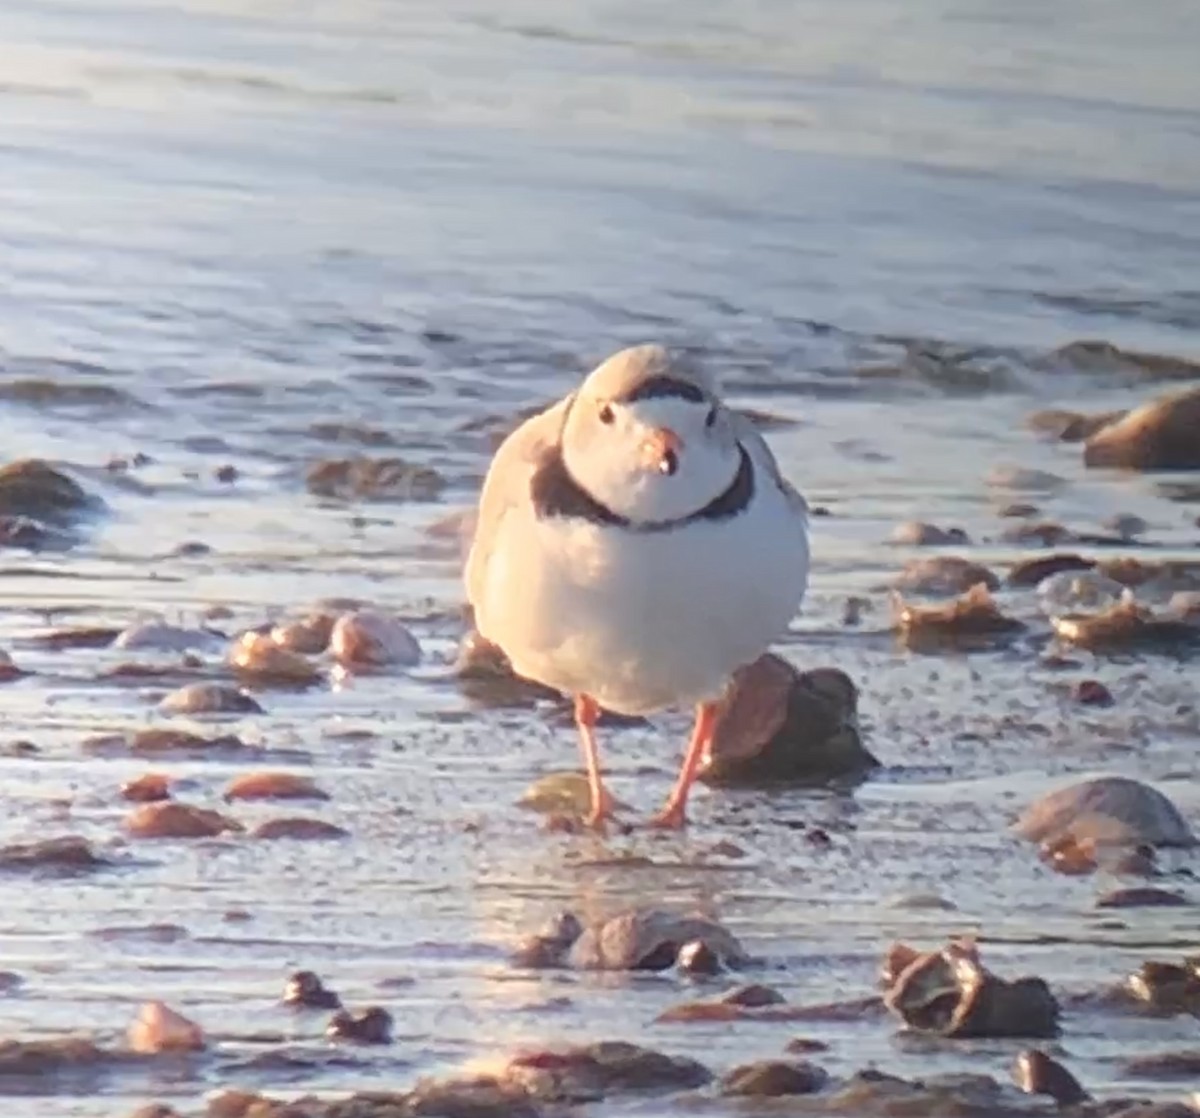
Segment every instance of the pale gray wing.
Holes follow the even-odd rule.
[[[792,507],[807,515],[808,511],[808,503],[801,493],[782,475],[777,461],[770,447],[752,420],[744,414],[731,409],[736,437],[747,450],[755,464],[762,467],[767,477],[781,490]]]
[[[506,515],[513,507],[529,500],[531,477],[547,447],[557,442],[572,396],[568,397],[526,420],[504,440],[491,462],[481,490],[474,534],[466,564],[465,579],[468,601],[476,606],[485,584],[487,565],[501,525]]]

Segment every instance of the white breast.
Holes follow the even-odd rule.
[[[526,503],[512,508],[498,532],[475,616],[482,634],[502,647],[519,673],[566,693],[591,695],[605,707],[637,715],[719,697],[734,669],[752,660],[785,631],[803,598],[809,566],[806,518],[761,474],[754,500],[744,512],[727,520],[697,521],[675,529],[646,533],[566,519],[537,520]]]

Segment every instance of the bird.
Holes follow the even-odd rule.
[[[653,343],[624,348],[593,368],[574,391],[521,423],[498,447],[484,477],[463,576],[479,635],[502,650],[515,673],[571,698],[591,797],[585,824],[602,830],[618,806],[603,780],[595,731],[602,710],[638,717],[688,707],[695,711],[691,734],[671,793],[649,826],[676,830],[687,824],[687,802],[736,670],[756,659],[789,628],[807,589],[810,558],[806,500],[782,475],[774,455],[748,416],[725,405],[712,372],[689,356]]]

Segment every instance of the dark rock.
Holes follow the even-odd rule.
[[[229,685],[212,682],[199,682],[183,686],[164,697],[159,704],[159,710],[169,714],[236,714],[263,713],[263,707],[255,698],[243,690]]]
[[[760,1008],[784,1004],[786,1000],[776,989],[760,984],[748,984],[729,991],[721,999],[721,1003],[747,1008]]]
[[[1025,519],[1039,516],[1042,510],[1036,505],[1025,502],[1013,502],[1005,505],[999,510],[998,515],[1003,518],[1015,518]]]
[[[788,1041],[785,1047],[786,1052],[797,1054],[810,1054],[828,1051],[830,1046],[826,1042],[806,1037],[797,1037]]]
[[[1186,907],[1192,903],[1182,894],[1158,888],[1144,886],[1118,889],[1108,892],[1096,900],[1096,908],[1167,907]]]
[[[863,745],[857,723],[857,690],[850,678],[838,669],[824,668],[801,672],[780,656],[769,652],[736,673],[718,718],[708,753],[702,761],[697,779],[713,786],[755,786],[860,779],[880,764]]]
[[[120,1055],[102,1050],[90,1039],[80,1037],[67,1037],[55,1039],[27,1041],[15,1039],[0,1039],[0,1078],[12,1076],[39,1078],[121,1062]]]
[[[718,924],[698,916],[683,916],[661,910],[645,909],[624,912],[585,929],[571,947],[567,960],[575,968],[596,970],[665,970],[674,966],[682,945],[695,941],[704,943],[726,964],[735,966],[746,961],[746,954],[734,936]]]
[[[982,583],[990,590],[999,589],[1000,581],[989,569],[959,556],[931,556],[910,561],[893,580],[893,586],[898,589],[920,594],[941,595],[961,594]]]
[[[1052,555],[1025,560],[1018,562],[1010,569],[1006,580],[1009,585],[1015,587],[1035,587],[1048,577],[1064,572],[1090,570],[1096,566],[1095,561],[1072,553],[1057,553]]]
[[[723,1095],[767,1098],[811,1094],[820,1091],[828,1082],[829,1077],[825,1070],[812,1063],[774,1060],[763,1060],[733,1068],[721,1081],[720,1090]]]
[[[1128,597],[1098,614],[1063,615],[1052,618],[1052,627],[1059,638],[1073,645],[1095,652],[1117,652],[1131,650],[1166,651],[1194,645],[1200,640],[1200,631],[1197,627],[1171,617],[1160,617]]]
[[[129,754],[150,757],[176,756],[189,758],[204,759],[225,755],[243,756],[252,750],[235,735],[223,735],[207,738],[189,731],[164,727],[149,727],[130,734],[110,734],[89,738],[83,742],[84,752],[103,756]]]
[[[1005,543],[1028,546],[1033,545],[1044,547],[1052,547],[1064,544],[1074,539],[1072,531],[1053,521],[1039,521],[1037,522],[1023,522],[1009,526],[1002,531],[1000,538]]]
[[[510,960],[514,966],[536,969],[549,969],[565,966],[567,962],[567,953],[583,932],[583,926],[575,915],[567,910],[553,916],[541,931],[523,940],[514,953]]]
[[[345,1118],[541,1118],[544,1112],[521,1086],[494,1078],[479,1078],[419,1083],[408,1096],[395,1096],[395,1102],[369,1109],[374,1102],[383,1103],[377,1096],[371,1096],[369,1101],[359,1102],[356,1109],[345,1111]],[[322,1118],[342,1118],[334,1112]],[[292,1118],[281,1114],[277,1118]],[[263,1118],[276,1118],[274,1114]]]
[[[183,1118],[180,1112],[166,1104],[160,1103],[149,1103],[138,1107],[128,1118]]]
[[[1195,836],[1171,801],[1154,788],[1127,777],[1107,776],[1074,783],[1043,796],[1026,810],[1014,825],[1014,830],[1021,837],[1034,842],[1053,842],[1069,836],[1077,842],[1089,841],[1106,844],[1192,847],[1196,844]]]
[[[516,675],[503,651],[472,628],[464,636],[460,644],[455,665],[455,673],[464,692],[472,699],[488,706],[528,706],[540,700],[562,698],[557,692],[543,685]]]
[[[88,841],[80,836],[69,835],[28,843],[16,843],[0,847],[0,870],[39,871],[69,874],[87,872],[105,867],[111,864],[96,854]]]
[[[719,956],[703,941],[693,941],[682,945],[677,958],[677,968],[684,973],[697,976],[714,976],[722,972],[723,968]]]
[[[318,496],[347,500],[388,500],[425,501],[437,499],[445,487],[445,481],[436,470],[394,457],[354,457],[345,459],[330,459],[315,463],[309,470],[306,481],[309,491]]]
[[[316,818],[300,817],[285,817],[265,821],[254,828],[251,832],[251,837],[265,840],[286,839],[305,841],[316,841],[348,838],[350,832],[334,824]]]
[[[684,1057],[674,1057],[626,1042],[603,1041],[565,1049],[529,1053],[514,1058],[508,1066],[505,1078],[524,1087],[530,1097],[543,1102],[567,1103],[602,1098],[617,1094],[682,1090],[702,1087],[712,1081],[712,1073],[700,1063]]]
[[[286,983],[282,1000],[286,1004],[304,1008],[333,1009],[341,1009],[341,1000],[336,993],[326,987],[318,975],[311,971],[304,970],[293,973]]]
[[[1046,409],[1033,413],[1027,420],[1028,425],[1033,431],[1059,441],[1071,443],[1084,441],[1104,427],[1124,416],[1126,412],[1120,411],[1088,414],[1062,409]]]
[[[35,634],[29,638],[29,643],[54,651],[73,649],[89,649],[110,647],[122,630],[118,628],[108,627],[80,627]]]
[[[1161,397],[1135,409],[1118,421],[1107,426],[1092,435],[1085,444],[1084,461],[1086,466],[1146,470],[1181,470],[1200,469],[1200,388],[1194,388]]]
[[[1073,699],[1083,705],[1107,707],[1113,705],[1114,699],[1110,691],[1105,685],[1094,679],[1085,679],[1077,682],[1072,689]]]
[[[0,548],[14,548],[32,551],[65,550],[75,541],[69,534],[29,517],[0,515]]]
[[[391,1032],[393,1021],[391,1015],[381,1007],[371,1006],[356,1014],[352,1014],[345,1010],[340,1010],[333,1015],[326,1029],[326,1034],[329,1038],[367,1045],[383,1045],[390,1044],[392,1039]]]
[[[74,524],[80,517],[98,506],[99,502],[90,497],[80,485],[64,473],[40,459],[25,459],[0,467],[0,517],[23,517],[56,527],[68,527]]]
[[[895,629],[905,647],[918,651],[937,651],[947,647],[982,647],[1007,638],[1025,628],[1023,623],[1002,613],[985,584],[978,584],[951,602],[928,606],[911,605],[897,595],[893,595],[893,610],[896,618]]]
[[[1085,1100],[1089,1097],[1075,1077],[1063,1065],[1040,1050],[1030,1049],[1019,1054],[1014,1065],[1014,1079],[1019,1087],[1027,1093],[1050,1096],[1061,1106],[1068,1106]]]
[[[931,546],[964,545],[970,542],[965,532],[960,528],[943,529],[935,525],[918,521],[909,521],[898,525],[889,536],[889,543],[899,546]]]
[[[884,992],[884,1003],[913,1030],[953,1037],[1052,1037],[1058,1034],[1059,1006],[1045,981],[1031,976],[1011,981],[999,978],[984,968],[972,942],[952,941],[937,951],[916,954],[895,976]],[[885,958],[887,968],[895,968],[895,948]]]
[[[1171,963],[1149,960],[1125,980],[1124,989],[1141,1005],[1157,1014],[1170,1014],[1188,1013],[1200,1016],[1200,969],[1186,961],[1182,963]]]
[[[1132,1077],[1165,1080],[1182,1079],[1193,1082],[1200,1082],[1200,1049],[1170,1052],[1134,1058],[1126,1062],[1123,1069],[1126,1074]]]

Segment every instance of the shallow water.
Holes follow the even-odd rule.
[[[0,952],[25,983],[1,1001],[5,1034],[28,1037],[86,1028],[115,1038],[144,998],[160,997],[198,1019],[221,1043],[212,1061],[135,1075],[16,1086],[29,1116],[121,1114],[142,1098],[194,1099],[219,1083],[324,1092],[410,1080],[509,1053],[518,1043],[618,1035],[702,1057],[716,1068],[775,1053],[798,1031],[829,1041],[828,1068],[1006,1072],[1017,1043],[922,1047],[881,1019],[805,1025],[653,1025],[660,1010],[691,995],[677,980],[529,976],[506,965],[506,949],[552,911],[666,900],[716,913],[774,966],[768,980],[805,1005],[868,993],[886,943],[976,929],[1001,973],[1036,971],[1068,993],[1115,981],[1140,961],[1197,946],[1195,910],[1094,911],[1102,881],[1056,877],[1004,831],[1023,803],[1066,774],[1116,770],[1155,780],[1197,821],[1195,667],[1165,658],[1085,662],[1119,697],[1115,709],[1092,715],[1059,697],[1035,636],[1011,651],[952,658],[903,654],[888,636],[884,584],[908,553],[881,542],[911,516],[966,528],[982,562],[1009,562],[998,507],[1025,498],[1070,527],[1093,532],[1109,514],[1138,512],[1166,554],[1196,555],[1198,506],[1165,499],[1157,479],[1083,471],[1078,449],[1039,442],[1022,424],[1035,407],[1124,407],[1161,388],[1137,361],[1102,369],[1059,348],[1094,337],[1128,349],[1200,359],[1200,73],[1193,63],[1200,11],[1182,0],[1147,3],[700,3],[315,3],[12,0],[0,13],[0,440],[9,459],[35,454],[69,464],[110,509],[70,553],[0,556],[0,641],[32,675],[5,687],[6,739],[34,741],[36,757],[5,759],[4,841],[75,832],[111,845],[118,867],[80,880],[0,879]],[[699,792],[685,838],[548,836],[513,801],[543,771],[575,765],[575,741],[542,710],[480,708],[445,676],[459,633],[458,548],[425,534],[430,522],[472,501],[497,430],[623,344],[651,339],[692,346],[723,373],[734,401],[797,421],[770,435],[787,474],[831,517],[814,520],[814,587],[784,651],[801,665],[838,664],[859,682],[868,743],[887,767],[852,796]],[[195,781],[188,798],[212,802],[243,763],[96,758],[80,748],[89,735],[156,722],[157,683],[97,678],[130,656],[111,651],[49,652],[26,643],[45,629],[232,608],[229,633],[335,594],[375,601],[409,617],[430,655],[418,672],[261,697],[267,714],[221,723],[333,793],[317,813],[352,830],[345,843],[214,841],[121,845],[118,784],[150,767]],[[1070,1067],[1095,1091],[1178,1092],[1121,1079],[1124,1056],[1194,1041],[1194,1024],[1070,1011],[1062,1043]],[[348,504],[309,496],[303,476],[318,457],[392,453],[438,468],[448,483],[440,502]],[[385,1003],[397,1018],[397,1044],[332,1060],[321,1027],[276,1005],[286,973],[315,968],[352,1004]],[[666,792],[684,726],[672,720],[604,734],[615,792],[643,814]],[[1053,472],[1062,484],[1031,495],[990,483],[1012,465]],[[311,1055],[310,1068],[250,1064],[275,1033]],[[893,898],[932,890],[957,906],[950,914],[895,908]],[[839,622],[848,593],[872,599],[861,631]],[[746,860],[713,866],[706,852],[725,837],[749,851]],[[102,467],[140,451],[153,461],[122,476]],[[800,820],[831,831],[832,850],[812,849]],[[241,807],[245,821],[285,811]]]

